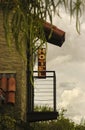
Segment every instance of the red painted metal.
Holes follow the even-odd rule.
[[[8,81],[8,91],[14,91],[15,93],[16,89],[16,81],[14,77],[10,77]]]
[[[45,36],[47,41],[48,42],[57,46],[61,47],[64,41],[65,41],[65,32],[62,30],[53,25],[45,21],[43,22],[43,28],[44,28]],[[51,35],[51,36],[50,35]],[[49,37],[50,36],[50,37]]]
[[[7,77],[2,77],[1,79],[1,83],[0,87],[3,91],[7,91]]]
[[[11,91],[13,92],[9,91],[11,92],[8,92],[7,99],[7,103],[14,104],[15,104],[15,92]]]

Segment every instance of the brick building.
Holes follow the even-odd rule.
[[[27,93],[27,80],[28,82],[27,75],[27,65],[25,61],[24,61],[22,57],[17,51],[14,44],[13,43],[11,47],[8,47],[7,43],[6,43],[4,30],[3,25],[3,18],[2,11],[0,11],[0,90],[2,97],[0,95],[0,111],[3,113],[8,112],[9,114],[9,115],[14,113],[14,117],[16,116],[17,119],[22,119],[20,120],[26,121],[27,111],[27,100],[29,100],[29,103],[31,99],[27,99],[27,94],[29,93],[30,97],[31,97],[30,93],[28,91]],[[61,47],[63,43],[65,40],[65,32],[59,29],[55,26],[53,26],[53,31],[52,35],[50,39],[48,37],[50,33],[51,29],[51,25],[49,23],[45,22],[44,21],[43,25],[46,38],[48,43],[50,43]],[[10,91],[9,88],[9,87],[11,87]],[[4,95],[2,92],[3,89]],[[3,79],[4,77],[5,79],[5,80]],[[50,117],[47,118],[50,119]],[[33,119],[36,120],[38,119]],[[2,101],[3,99],[3,103]],[[33,112],[32,114],[34,114]],[[36,117],[36,114],[35,115]]]

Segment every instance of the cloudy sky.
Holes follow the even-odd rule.
[[[85,118],[85,19],[84,15],[81,19],[81,35],[80,35],[76,32],[75,23],[75,19],[74,19],[70,22],[69,14],[63,13],[63,11],[61,11],[61,17],[63,18],[60,18],[56,16],[53,19],[53,24],[55,25],[66,32],[66,38],[64,43],[62,47],[61,48],[50,44],[48,44],[47,59],[47,70],[54,70],[56,71],[57,83],[57,108],[59,109],[63,108],[67,109],[66,116],[67,116],[72,119],[76,122],[79,123],[81,119],[81,118]]]

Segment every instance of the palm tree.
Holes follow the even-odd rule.
[[[85,1],[83,0],[56,0],[58,1],[52,0],[0,0],[0,8],[3,12],[4,26],[5,31],[5,35],[7,42],[8,45],[11,46],[11,41],[12,37],[15,41],[15,43],[14,41],[16,48],[18,51],[24,58],[29,59],[28,62],[30,61],[31,61],[33,53],[35,53],[38,48],[44,44],[46,44],[46,40],[43,28],[43,22],[47,20],[47,17],[49,17],[49,21],[50,21],[52,25],[52,19],[53,13],[59,15],[59,8],[64,7],[66,11],[67,9],[69,12],[69,14],[71,17],[75,15],[76,17],[76,28],[78,33],[80,33],[80,16],[82,15],[84,7],[85,7]],[[25,54],[23,47],[27,48],[26,50],[28,53],[28,57],[30,57],[30,59],[25,56],[24,54]],[[28,68],[30,68],[31,72],[33,70],[31,67],[33,63],[31,62],[30,62]],[[36,46],[36,42],[40,44],[38,44]],[[40,41],[40,42],[37,41],[41,40]]]
[[[11,46],[12,42],[11,41],[12,39],[14,44],[15,43],[16,48],[19,53],[23,56],[23,59],[27,60],[27,67],[29,72],[31,72],[32,73],[28,73],[29,84],[33,85],[32,84],[32,80],[33,62],[33,55],[37,50],[40,47],[45,44],[46,44],[46,40],[43,28],[43,23],[49,18],[50,23],[52,24],[52,19],[53,13],[59,15],[59,8],[64,7],[66,11],[67,9],[69,12],[69,14],[71,17],[75,15],[76,17],[76,27],[78,34],[80,31],[80,16],[81,16],[83,12],[83,8],[85,7],[85,3],[84,0],[56,0],[58,1],[50,0],[0,0],[0,10],[2,11],[3,15],[4,22],[3,23],[5,31],[5,35],[7,42],[8,46]],[[36,46],[36,43],[40,43],[38,44]],[[25,49],[27,51],[24,51],[24,47]],[[32,78],[29,78],[30,77]]]
[[[63,7],[65,7],[66,10],[68,10],[71,17],[75,15],[76,17],[76,27],[78,34],[80,30],[80,17],[82,14],[83,10],[85,6],[85,4],[84,0],[56,0],[58,1],[50,0],[14,0],[0,0],[0,9],[1,7],[3,11],[4,25],[5,30],[5,34],[7,41],[7,42],[10,47],[11,42],[10,41],[11,34],[9,33],[12,32],[12,35],[15,40],[15,44],[18,51],[21,53],[23,52],[23,42],[27,47],[30,42],[31,47],[32,45],[33,52],[35,52],[39,46],[40,46],[46,42],[46,41],[43,30],[42,25],[43,27],[43,21],[47,19],[48,16],[50,21],[52,24],[52,14],[57,12],[57,15],[59,15],[59,10],[60,6]],[[41,39],[40,43],[36,48],[35,44],[39,39]],[[10,19],[11,16],[11,21]],[[28,50],[29,52],[29,49]]]
[[[69,12],[69,14],[71,17],[75,15],[76,17],[76,27],[78,34],[80,31],[80,16],[82,15],[84,7],[85,7],[85,1],[83,0],[44,0],[0,0],[0,9],[2,10],[3,14],[3,23],[5,31],[5,35],[7,42],[8,45],[11,46],[12,42],[11,43],[12,38],[14,42],[12,43],[15,43],[16,48],[21,55],[22,55],[25,60],[27,60],[27,67],[29,71],[30,72],[31,72],[30,76],[32,81],[33,62],[33,55],[37,50],[38,48],[44,44],[46,44],[46,40],[44,32],[43,25],[44,21],[46,21],[48,16],[51,25],[52,23],[52,19],[53,13],[59,15],[59,8],[64,7],[66,11],[67,9]],[[24,51],[24,47],[25,49],[27,51]],[[27,58],[26,56],[27,53]],[[37,46],[36,44],[37,42]],[[41,42],[38,42],[39,41]],[[28,76],[29,78],[29,75]]]

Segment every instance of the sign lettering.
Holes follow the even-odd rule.
[[[45,78],[46,76],[46,48],[39,48],[38,51],[38,77],[41,78]]]

